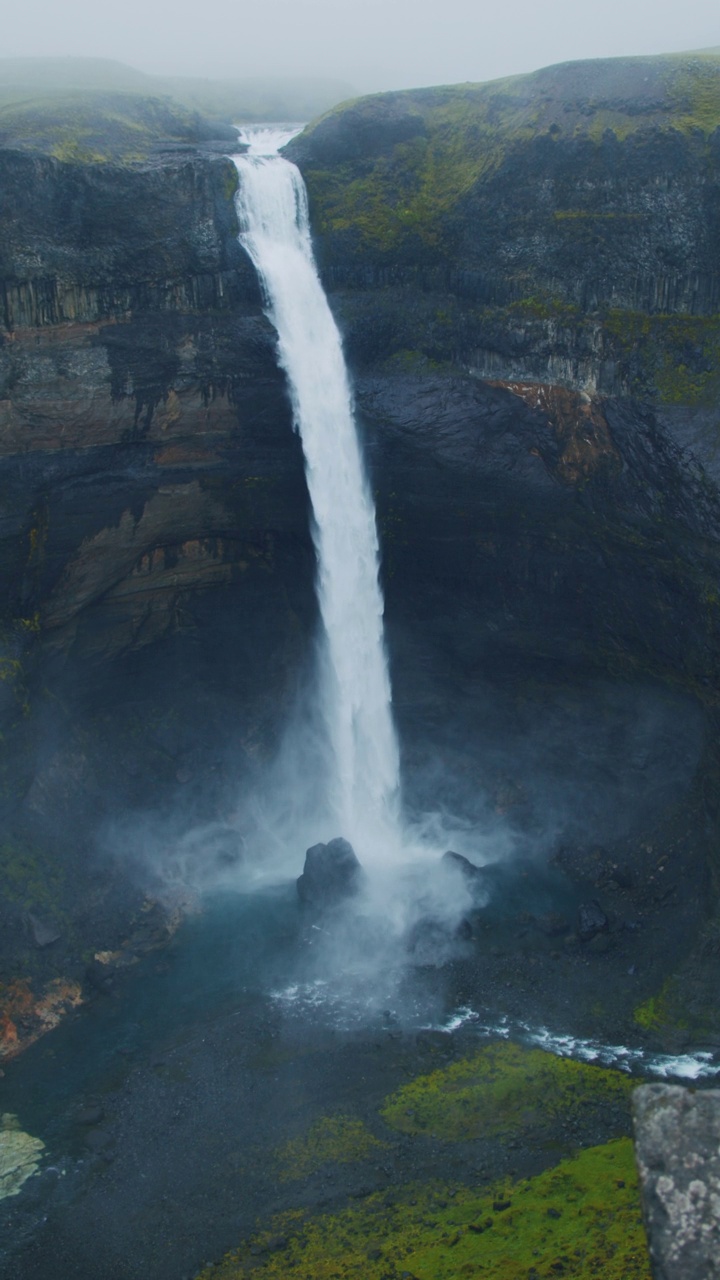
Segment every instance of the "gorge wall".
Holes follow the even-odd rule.
[[[717,456],[720,379],[720,64],[715,57],[577,63],[495,84],[382,95],[331,112],[290,145],[308,185],[321,272],[344,333],[378,508],[396,705],[414,800],[427,790],[431,751],[445,752],[471,813],[517,811],[519,824],[536,839],[548,790],[579,807],[597,792],[579,844],[594,858],[598,839],[631,839],[634,874],[650,878],[664,839],[639,841],[657,823],[672,832],[685,952],[703,920],[716,863],[720,497]],[[0,151],[1,299],[0,391],[3,758],[3,972],[84,973],[84,955],[124,938],[143,891],[95,853],[98,826],[128,806],[217,820],[232,807],[234,788],[269,756],[308,655],[315,616],[312,557],[302,460],[253,269],[236,240],[233,166],[220,156],[184,147],[134,163],[75,163],[14,150]],[[48,916],[62,939],[42,948],[32,920]],[[621,797],[628,821],[607,818]]]

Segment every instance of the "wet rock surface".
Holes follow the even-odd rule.
[[[577,928],[578,935],[583,942],[588,942],[604,931],[608,929],[608,919],[597,899],[581,904],[578,909]]]
[[[636,1148],[654,1276],[658,1280],[713,1280],[720,1275],[720,1090],[698,1092],[684,1087],[652,1084],[638,1088],[633,1099]]]
[[[303,906],[312,911],[321,913],[340,904],[357,893],[361,885],[364,875],[361,865],[350,843],[341,836],[326,843],[318,843],[306,851],[303,873],[297,880],[298,897]]]

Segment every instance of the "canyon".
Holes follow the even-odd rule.
[[[568,64],[506,81],[378,95],[331,109],[285,148],[305,178],[318,270],[343,337],[377,516],[387,642],[408,812],[454,814],[499,871],[497,919],[467,921],[474,953],[447,971],[452,1004],[485,1002],[496,1013],[572,1024],[573,1034],[640,1041],[653,1053],[720,1049],[718,888],[720,600],[720,58],[712,54]],[[166,119],[145,153],[91,159],[13,144],[0,149],[0,559],[4,589],[0,638],[0,1008],[1,1049],[8,1061],[82,1001],[93,1004],[167,944],[196,892],[227,873],[226,832],[255,838],[241,801],[263,782],[312,661],[318,620],[308,491],[288,393],[254,268],[238,239],[231,130],[169,131]],[[583,937],[574,920],[577,901],[601,899],[606,923]],[[553,925],[555,875],[577,895],[563,927]],[[196,849],[188,837],[211,826],[219,839]],[[181,849],[187,874],[175,881],[168,870]]]

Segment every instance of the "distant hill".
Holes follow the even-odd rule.
[[[86,163],[120,162],[125,164],[142,162],[162,149],[192,146],[214,139],[233,141],[238,136],[230,124],[208,118],[166,97],[156,98],[126,92],[56,91],[9,101],[0,99],[0,148],[44,154],[67,162]]]
[[[271,120],[310,120],[340,102],[353,96],[354,90],[345,82],[313,78],[262,78],[214,79],[149,75],[113,59],[68,58],[0,58],[0,105],[28,104],[48,95],[67,94],[136,94],[146,98],[171,98],[179,105],[225,122]]]

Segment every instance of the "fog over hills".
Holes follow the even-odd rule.
[[[153,75],[114,59],[82,57],[0,58],[0,107],[23,103],[48,95],[102,93],[140,94],[146,97],[171,97],[183,107],[208,115],[241,120],[285,119],[310,119],[335,104],[355,95],[355,87],[340,79],[306,76],[258,76],[227,79]]]

